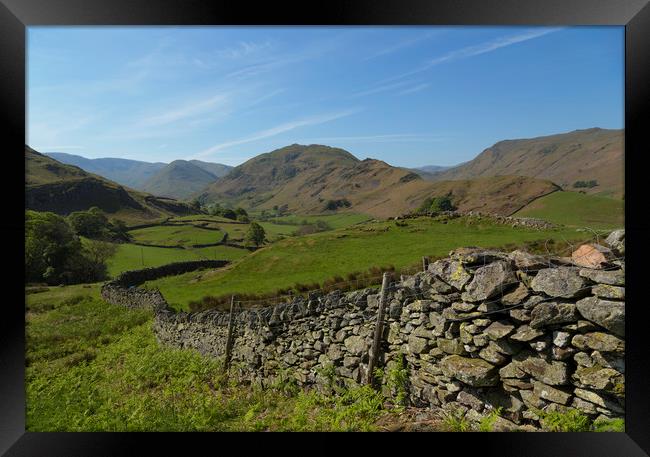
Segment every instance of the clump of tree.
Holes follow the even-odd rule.
[[[243,208],[239,207],[234,209],[227,207],[223,207],[218,202],[207,207],[207,210],[210,215],[224,217],[233,220],[238,220],[244,222],[250,220],[247,213]]]
[[[439,196],[437,197],[430,197],[425,200],[420,206],[417,211],[421,213],[432,213],[436,214],[445,211],[452,211],[456,209],[450,197],[448,196]]]
[[[332,211],[336,210],[340,208],[347,208],[351,206],[351,203],[346,199],[337,199],[335,200],[328,200],[325,205],[325,210]]]
[[[88,239],[82,241],[66,218],[50,212],[39,212],[28,210],[25,217],[25,258],[26,278],[27,282],[45,282],[52,285],[57,284],[71,284],[104,280],[107,276],[107,267],[106,262],[115,252],[116,248],[114,244],[100,240]]]
[[[190,201],[188,205],[189,205],[190,208],[196,211],[200,211],[202,210],[202,206],[201,202],[199,198],[194,198],[194,199]]]
[[[578,181],[574,182],[573,187],[576,188],[592,188],[598,186],[597,180],[591,180],[587,181]]]
[[[263,244],[266,239],[266,235],[264,230],[262,226],[255,222],[252,222],[250,225],[248,230],[245,236],[245,242],[249,245],[259,246],[259,245]]]
[[[118,220],[109,221],[101,209],[92,206],[89,210],[74,212],[67,216],[67,220],[70,225],[77,235],[96,240],[130,241],[132,236],[128,233],[128,229],[124,221]]]
[[[300,227],[295,231],[293,233],[294,236],[298,236],[311,234],[331,230],[332,228],[326,221],[322,220],[318,220],[314,223],[309,223],[305,220],[303,220]]]

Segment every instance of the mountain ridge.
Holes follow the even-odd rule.
[[[196,187],[191,177],[185,182],[179,182],[173,190],[170,183],[164,184],[165,176],[169,176],[169,170],[165,170],[175,161],[169,163],[159,162],[151,162],[129,159],[108,157],[92,159],[77,155],[59,152],[48,152],[43,154],[65,164],[76,166],[86,171],[139,191],[149,192],[148,187],[160,187],[165,189],[165,196],[176,198],[183,198],[189,195],[186,191],[186,186],[191,186],[194,192]],[[227,165],[197,160],[183,161],[188,162],[202,170],[213,175],[215,180],[228,172],[232,167]],[[202,185],[206,185],[203,173],[197,171],[196,175],[200,177]]]
[[[455,167],[435,173],[431,176],[431,180],[453,180],[506,175],[516,175],[551,180],[566,190],[580,190],[574,184],[580,181],[596,181],[597,185],[581,189],[588,193],[620,198],[624,191],[624,131],[620,129],[604,129],[596,127],[568,132],[531,138],[502,140],[484,150],[473,159]]]
[[[394,167],[381,160],[369,158],[360,161],[347,151],[322,145],[302,145],[294,144],[255,157],[235,168],[227,175],[208,186],[198,198],[205,203],[224,202],[254,210],[269,210],[275,207],[285,207],[287,211],[300,214],[321,213],[325,211],[336,210],[364,213],[380,217],[389,217],[415,210],[427,197],[452,194],[461,210],[480,210],[489,212],[512,213],[534,199],[558,189],[556,185],[549,181],[523,177],[482,178],[480,186],[472,185],[466,181],[446,182],[432,182],[425,180],[416,172],[410,169]],[[480,202],[482,194],[489,195],[489,203]],[[469,188],[472,192],[462,191],[463,187]],[[501,192],[500,187],[507,190]]]
[[[25,150],[25,208],[40,211],[49,211],[64,215],[77,211],[86,210],[93,206],[100,207],[110,218],[119,218],[128,223],[149,221],[171,216],[197,213],[190,206],[174,200],[161,198],[137,191],[86,171],[76,166],[62,163],[47,155],[39,153],[26,145]]]

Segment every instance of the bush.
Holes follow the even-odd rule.
[[[67,216],[67,220],[77,235],[93,239],[120,241],[130,241],[131,237],[125,222],[118,219],[110,222],[101,210],[96,207],[92,207],[86,211],[76,211]]]
[[[450,196],[442,196],[438,197],[430,197],[425,200],[418,209],[418,212],[434,213],[438,213],[444,211],[452,211],[456,209],[452,202]]]
[[[336,200],[328,200],[325,206],[325,210],[332,211],[337,210],[337,209],[342,207],[346,207],[346,208],[351,206],[351,203],[346,199],[338,199]]]
[[[223,209],[221,212],[220,216],[233,220],[235,220],[237,219],[237,215],[234,210],[230,209]]]
[[[245,238],[247,242],[253,244],[257,246],[261,245],[265,240],[266,236],[263,227],[257,223],[253,222],[250,226]]]
[[[574,182],[573,187],[576,188],[592,188],[598,186],[597,180],[592,180],[588,181],[578,181]]]
[[[64,218],[53,213],[27,210],[26,215],[25,244],[25,258],[26,278],[27,282],[45,282],[51,285],[60,283],[69,284],[102,280],[106,277],[106,261],[114,252],[114,246],[109,243],[90,240],[84,247],[72,228]]]

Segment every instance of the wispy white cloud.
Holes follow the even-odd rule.
[[[432,59],[421,66],[413,70],[382,80],[377,84],[384,84],[411,76],[427,70],[439,64],[450,61],[467,58],[491,52],[508,46],[537,38],[562,30],[563,28],[560,27],[556,28],[536,28],[519,34],[501,37],[475,45],[466,47],[451,51],[441,56]]]
[[[427,88],[431,85],[427,83],[423,83],[421,84],[420,84],[404,90],[398,93],[398,95],[403,95],[418,92]]]
[[[210,70],[224,66],[224,60],[235,61],[243,59],[251,59],[263,51],[268,53],[273,46],[269,40],[263,42],[241,41],[234,46],[219,49],[193,57],[191,61],[194,65],[204,70]],[[264,58],[268,58],[267,54]]]
[[[244,57],[258,52],[267,49],[271,47],[270,41],[260,42],[253,42],[241,41],[235,47],[231,47],[218,50],[215,53],[220,57],[236,59]]]
[[[418,43],[426,40],[440,33],[440,31],[429,31],[420,35],[403,40],[392,45],[386,47],[364,58],[363,60],[369,60],[386,55],[391,54],[402,49],[412,46]]]
[[[221,93],[208,98],[183,105],[153,116],[143,119],[140,123],[141,125],[154,126],[166,125],[181,120],[200,115],[212,110],[219,105],[223,105],[229,98],[229,94],[225,93]]]
[[[390,91],[394,89],[402,88],[403,87],[412,84],[412,81],[404,81],[395,83],[382,85],[374,88],[368,89],[352,94],[350,98],[356,98],[383,92]]]
[[[255,133],[247,137],[231,141],[220,143],[201,151],[191,158],[201,158],[230,147],[248,143],[278,135],[302,127],[322,124],[328,122],[355,114],[361,109],[351,109],[341,112],[324,114],[305,118],[289,122],[264,130]]]

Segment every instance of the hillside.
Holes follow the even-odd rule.
[[[612,229],[624,226],[625,213],[624,208],[624,200],[583,194],[578,192],[557,192],[535,200],[514,214],[516,216],[540,218],[554,223],[577,227],[588,227],[594,229]]]
[[[483,179],[477,183],[463,181],[452,183],[426,181],[413,171],[392,166],[382,161],[371,159],[359,160],[347,151],[320,145],[292,145],[256,157],[235,168],[227,175],[209,186],[202,194],[200,198],[207,202],[227,202],[250,209],[260,210],[283,206],[290,212],[301,214],[322,213],[338,203],[336,210],[368,214],[377,217],[390,217],[416,209],[425,198],[434,195],[453,195],[453,199],[462,211],[471,209],[502,214],[510,214],[534,199],[558,189],[550,182],[521,177],[507,177]]]
[[[218,179],[218,176],[191,162],[183,160],[177,160],[172,162],[159,171],[142,185],[142,190],[149,193],[160,196],[182,199],[187,199],[207,186]]]
[[[534,138],[502,141],[485,150],[474,159],[457,167],[435,173],[433,180],[455,180],[504,175],[518,175],[550,180],[567,190],[584,190],[588,193],[621,198],[624,192],[624,141],[623,130],[592,129],[576,130],[572,132]],[[587,188],[575,188],[573,184],[579,181],[593,181],[597,181],[598,186]]]
[[[135,191],[96,175],[86,172],[78,167],[61,163],[26,146],[25,151],[26,186],[25,201],[25,208],[41,211],[50,211],[64,215],[74,211],[85,210],[93,206],[99,207],[111,217],[121,219],[129,223],[138,223],[175,215],[191,214],[195,212],[188,206],[174,200],[161,198]]]
[[[228,165],[222,164],[217,163],[205,162],[198,160],[190,160],[189,162],[219,178],[227,174],[233,167]]]

